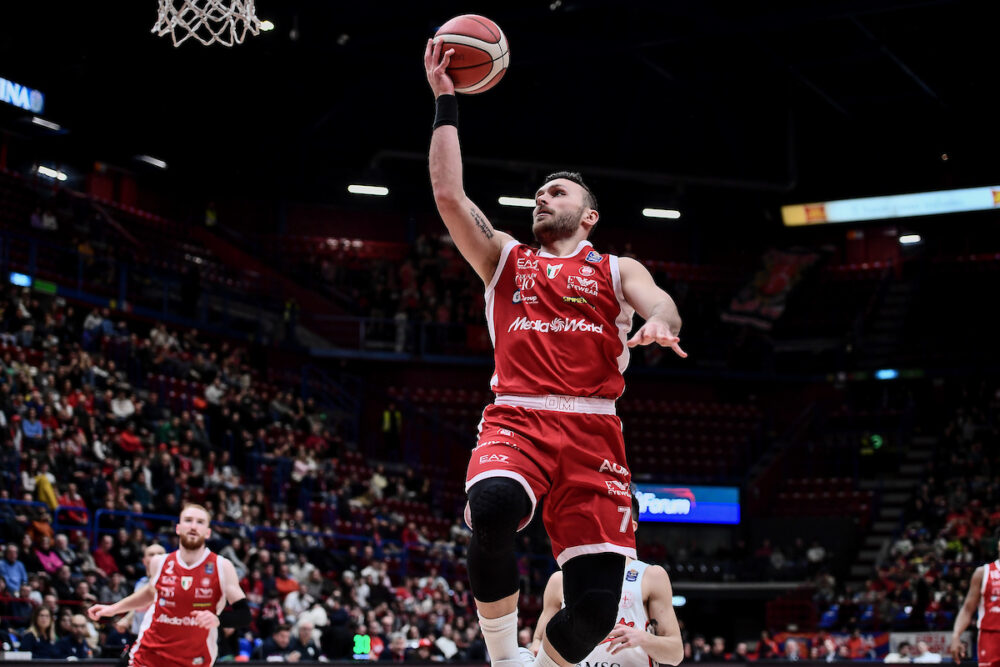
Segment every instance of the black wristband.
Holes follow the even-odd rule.
[[[232,604],[230,610],[226,610],[219,614],[220,626],[223,627],[240,628],[249,626],[252,622],[252,615],[246,597]]]
[[[458,114],[457,99],[454,94],[442,94],[437,97],[436,102],[436,110],[433,129],[446,125],[458,126]]]

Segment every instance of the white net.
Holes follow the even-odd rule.
[[[158,19],[152,30],[158,37],[169,35],[176,47],[191,37],[205,45],[217,43],[227,46],[242,43],[248,33],[256,36],[260,30],[260,22],[255,14],[254,0],[159,0]]]

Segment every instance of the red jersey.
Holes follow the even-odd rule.
[[[167,555],[159,572],[151,582],[157,592],[154,601],[146,614],[130,655],[130,665],[137,667],[157,667],[161,665],[208,666],[214,664],[217,653],[217,627],[210,630],[196,625],[191,617],[194,612],[204,610],[219,614],[226,605],[223,589],[221,562],[225,560],[206,548],[204,556],[195,566],[188,567],[178,557],[177,550]]]
[[[625,342],[632,325],[633,310],[624,299],[617,256],[597,253],[588,241],[584,241],[568,256],[557,257],[512,240],[504,246],[496,272],[486,290],[486,317],[495,352],[495,372],[490,383],[496,394],[535,395],[551,394],[616,399],[624,389],[623,373],[629,361],[629,350]]]
[[[1000,631],[1000,560],[982,566],[984,567],[979,608],[978,627],[980,631]]]

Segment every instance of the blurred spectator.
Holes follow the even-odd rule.
[[[942,662],[942,657],[940,654],[930,651],[928,644],[924,641],[917,641],[917,650],[912,660],[915,663],[938,663]]]
[[[302,655],[294,649],[291,644],[291,630],[289,625],[281,624],[276,627],[272,636],[264,640],[262,644],[254,651],[254,659],[272,661],[276,657],[282,658],[288,662],[298,662]]]
[[[390,635],[389,645],[380,653],[378,661],[393,662],[397,663],[406,661],[407,657],[406,638],[402,632],[395,632]]]
[[[60,657],[80,660],[89,659],[95,657],[95,652],[87,641],[89,634],[87,619],[81,614],[74,614],[71,618],[71,633],[60,640],[57,645]]]
[[[28,575],[24,564],[18,559],[19,551],[17,545],[9,542],[5,547],[4,560],[0,562],[0,574],[5,580],[7,585],[7,589],[11,591],[20,591],[21,587],[28,583]]]
[[[304,661],[317,661],[321,655],[321,651],[320,647],[313,637],[314,631],[314,627],[312,623],[306,622],[300,622],[297,626],[297,633],[291,644],[291,649],[299,654]]]
[[[33,659],[59,659],[65,656],[57,645],[58,640],[55,630],[55,621],[52,611],[44,606],[39,606],[33,610],[28,628],[21,636],[20,650],[30,652]]]
[[[793,638],[788,638],[785,642],[784,658],[790,661],[797,661],[804,658],[803,651],[799,641]]]
[[[911,649],[909,642],[903,641],[898,644],[897,651],[891,652],[884,658],[884,663],[907,663],[912,662]]]

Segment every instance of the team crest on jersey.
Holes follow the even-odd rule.
[[[213,574],[214,570],[214,564],[210,562],[209,562],[205,564],[205,573],[209,575]]]
[[[585,265],[578,268],[578,273],[581,275],[587,277],[594,275],[595,269],[590,266]]]
[[[585,258],[586,262],[598,263],[603,262],[604,256],[597,252],[592,249]]]
[[[620,607],[626,609],[632,607],[634,603],[634,594],[629,591],[625,591],[622,595]]]
[[[193,583],[193,576],[182,576],[180,582],[183,590],[189,590]]]
[[[627,582],[635,582],[638,577],[638,571],[635,569],[631,569],[626,573],[625,578]]]
[[[556,278],[560,272],[564,264],[559,264],[557,265],[547,265],[546,270],[546,274],[547,278],[552,279]]]

